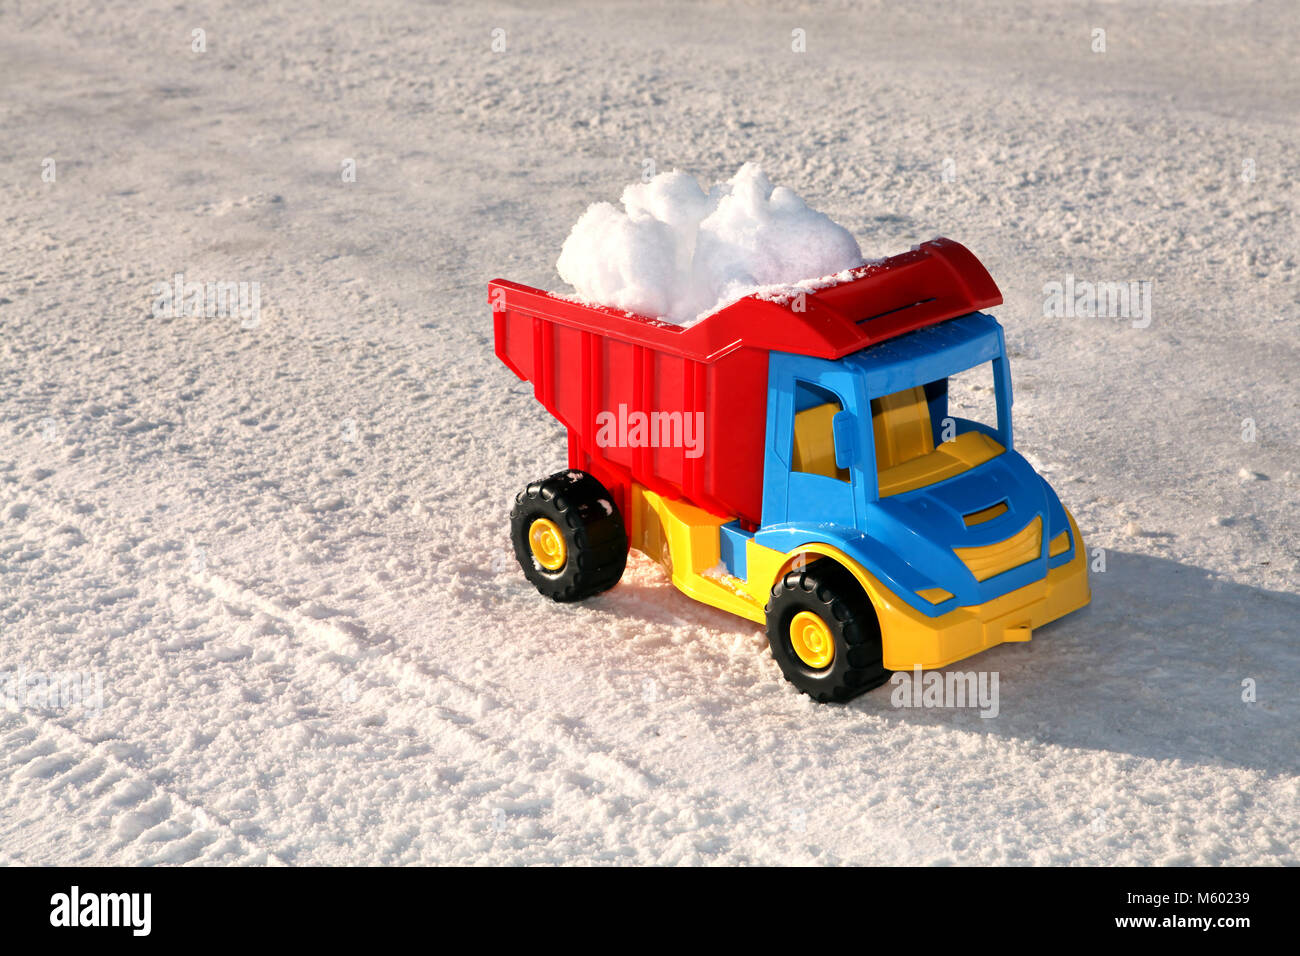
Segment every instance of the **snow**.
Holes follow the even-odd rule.
[[[774,187],[758,165],[746,162],[730,180],[704,191],[693,177],[676,170],[625,187],[622,196],[623,211],[604,201],[590,205],[566,238],[556,267],[561,277],[574,286],[578,299],[686,326],[759,289],[771,296],[800,281],[814,282],[863,264],[860,250],[851,233],[784,186]]]
[[[1300,597],[1300,404],[1296,248],[1300,139],[1296,4],[1090,4],[1082,0],[803,4],[793,13],[751,5],[479,5],[428,12],[394,0],[259,7],[216,0],[198,12],[155,0],[87,5],[56,0],[0,11],[0,243],[0,672],[99,676],[103,706],[8,700],[0,708],[0,863],[693,863],[1296,864],[1300,821]],[[759,627],[691,601],[640,555],[614,590],[575,607],[542,601],[520,572],[506,534],[514,494],[566,465],[563,429],[493,355],[485,283],[496,275],[558,289],[553,260],[580,209],[639,177],[645,157],[717,182],[752,160],[844,225],[874,259],[944,234],[970,247],[998,281],[1015,386],[1015,438],[1074,511],[1089,547],[1106,549],[1090,609],[956,666],[998,674],[998,717],[970,708],[894,708],[889,684],[842,707],[816,706],[784,684]],[[1044,287],[1070,275],[1092,282],[1154,279],[1153,322],[1043,315]],[[259,282],[261,318],[152,314],[153,286],[180,273],[190,282]],[[1108,52],[1090,51],[1092,26],[1106,26]],[[806,30],[808,53],[790,52],[791,29]],[[190,52],[195,27],[206,29],[207,52]]]

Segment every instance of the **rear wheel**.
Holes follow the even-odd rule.
[[[845,701],[886,681],[891,673],[883,667],[881,639],[878,620],[867,595],[848,569],[824,558],[803,569],[790,571],[774,587],[766,609],[767,631],[770,648],[785,677],[799,689],[820,702]]]
[[[526,577],[541,593],[557,601],[578,601],[609,589],[620,580],[627,561],[628,541],[622,518],[609,493],[600,482],[585,472],[568,470],[533,483],[520,492],[511,511],[511,530],[515,554]]]

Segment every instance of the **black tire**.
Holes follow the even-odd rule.
[[[567,470],[532,483],[518,495],[511,511],[511,531],[515,554],[526,577],[543,595],[562,602],[582,600],[609,589],[620,580],[627,561],[628,540],[623,520],[612,497],[600,482],[586,472]],[[565,556],[563,566],[548,571],[537,560],[530,545],[530,531],[540,518],[554,523],[564,540]]]
[[[891,673],[883,667],[881,638],[878,620],[870,601],[860,585],[848,570],[831,560],[822,559],[802,569],[789,571],[774,587],[765,610],[770,649],[785,677],[800,690],[820,702],[842,702],[884,683]],[[811,667],[796,653],[791,636],[791,623],[799,612],[812,612],[824,622],[833,640],[833,659],[823,667]]]

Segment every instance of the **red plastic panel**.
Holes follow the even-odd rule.
[[[684,498],[718,515],[737,515],[757,523],[761,510],[767,359],[765,350],[737,348],[710,363],[563,324],[515,307],[507,296],[504,308],[495,313],[497,355],[517,374],[533,383],[535,396],[570,431],[569,465],[593,473],[616,497],[621,508],[627,508],[628,485],[634,480],[661,494]],[[599,443],[601,412],[612,417],[611,442]],[[657,421],[661,428],[636,430],[638,415],[643,425]]]

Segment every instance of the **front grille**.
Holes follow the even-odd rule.
[[[987,546],[967,548],[954,548],[954,553],[968,568],[978,581],[983,581],[1033,560],[1040,556],[1042,540],[1042,517],[1035,517],[1033,521],[1019,532],[1003,541]]]

